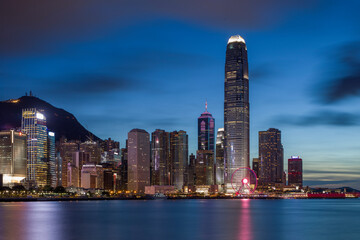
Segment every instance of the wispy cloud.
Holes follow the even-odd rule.
[[[329,56],[329,59],[335,59],[335,61],[328,61],[326,65],[327,74],[325,74],[326,78],[317,86],[314,92],[320,102],[326,104],[333,104],[345,99],[348,99],[355,96],[360,96],[360,42],[354,42],[339,46],[331,48],[336,49],[335,53]]]
[[[277,117],[274,120],[277,124],[290,125],[307,127],[314,126],[344,126],[342,127],[351,126],[356,126],[360,125],[360,116],[357,114],[335,111],[321,111],[317,112],[313,112],[306,115],[284,115]]]

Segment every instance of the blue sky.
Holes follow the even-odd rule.
[[[83,125],[101,138],[110,137],[119,141],[124,146],[128,131],[134,128],[142,128],[150,132],[158,128],[170,131],[183,129],[189,133],[189,153],[195,153],[197,144],[197,118],[203,112],[206,98],[208,102],[208,109],[216,119],[216,128],[223,127],[223,89],[225,52],[227,40],[231,35],[239,34],[246,40],[248,51],[250,79],[251,159],[258,156],[258,132],[272,127],[281,129],[286,161],[291,155],[299,155],[304,159],[305,183],[310,185],[349,186],[360,188],[360,142],[357,137],[360,130],[359,98],[360,92],[360,3],[356,1],[315,1],[260,0],[254,1],[232,0],[165,1],[159,0],[119,1],[111,0],[104,2],[95,0],[33,1],[18,0],[0,2],[0,90],[0,100],[19,97],[31,89],[37,96],[74,114]]]

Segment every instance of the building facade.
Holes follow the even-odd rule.
[[[197,153],[196,161],[195,166],[195,185],[213,185],[215,184],[214,175],[214,152],[211,150],[198,150]]]
[[[56,187],[57,178],[56,169],[56,156],[55,137],[55,133],[49,131],[48,134],[47,140],[47,144],[48,150],[47,148],[48,160],[48,176],[47,185],[49,185],[53,187]]]
[[[224,103],[224,179],[227,191],[229,192],[233,191],[231,185],[232,175],[239,167],[249,167],[249,84],[248,69],[247,48],[244,40],[240,35],[230,37],[228,41],[226,52],[225,70]],[[236,175],[234,181],[239,184],[243,178],[248,177],[245,171]]]
[[[288,185],[291,186],[295,186],[302,187],[303,185],[303,168],[302,159],[298,156],[293,156],[289,159],[288,160]]]
[[[145,193],[145,186],[150,186],[150,140],[149,133],[144,130],[140,129],[132,129],[128,134],[128,190],[137,193]]]
[[[170,150],[171,172],[171,185],[175,186],[176,190],[182,190],[183,186],[187,182],[186,175],[186,169],[188,165],[188,136],[186,131],[181,130],[179,131],[175,131],[170,133]]]
[[[212,116],[212,114],[207,111],[207,102],[205,105],[205,112],[201,114],[201,115],[198,119],[198,150],[210,150],[214,151],[215,149],[215,143],[214,139],[215,133],[214,135],[215,124],[215,120]]]
[[[3,177],[2,182],[5,186],[11,186],[15,184],[19,184],[26,178],[27,156],[27,136],[21,132],[19,132],[12,130],[7,131],[0,131],[0,173]]]
[[[216,144],[216,184],[219,185],[224,184],[224,128],[219,128],[217,133]]]
[[[46,124],[46,118],[44,114],[35,108],[31,108],[27,109],[23,109],[22,114],[21,131],[27,135],[27,180],[33,184],[37,186],[44,186],[47,184],[48,174],[48,160],[47,149],[48,151],[47,142],[48,136]]]
[[[169,159],[170,151],[170,134],[165,131],[160,129],[156,129],[152,134],[151,139],[151,185],[170,185],[170,171],[171,167]]]
[[[263,185],[272,185],[276,184],[283,183],[284,159],[283,158],[283,147],[281,141],[281,131],[275,128],[271,128],[266,131],[260,131],[259,134],[259,183]]]

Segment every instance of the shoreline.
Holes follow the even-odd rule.
[[[156,198],[145,196],[143,197],[107,197],[109,198],[103,197],[94,197],[86,198],[82,197],[76,198],[4,198],[0,199],[0,202],[37,202],[70,201],[104,201],[108,200],[112,201],[117,200],[217,200],[221,199],[232,200],[241,200],[245,199],[250,200],[256,200],[254,199],[261,200],[297,200],[320,199],[359,199],[355,197],[354,198],[350,197],[344,198],[305,198],[295,198],[273,197],[185,197],[178,197]]]

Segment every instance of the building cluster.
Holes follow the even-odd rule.
[[[229,39],[226,52],[224,94],[224,128],[219,128],[216,135],[214,117],[208,112],[206,103],[205,110],[198,119],[198,145],[196,154],[189,154],[187,131],[166,131],[158,128],[150,134],[141,128],[129,131],[125,146],[121,149],[119,142],[109,139],[101,141],[95,141],[89,137],[88,141],[79,141],[56,138],[56,134],[47,128],[45,110],[33,108],[22,109],[21,128],[0,132],[0,171],[2,184],[8,186],[22,184],[28,188],[50,186],[54,187],[61,186],[74,189],[102,189],[111,191],[136,194],[180,192],[185,193],[210,193],[222,192],[231,194],[237,191],[240,185],[249,181],[250,185],[255,185],[264,190],[283,188],[287,186],[302,188],[302,159],[294,155],[288,161],[288,185],[284,168],[284,156],[280,130],[273,128],[259,132],[259,156],[252,161],[252,171],[246,171],[250,169],[249,138],[249,87],[247,49],[244,39],[237,35]]]

